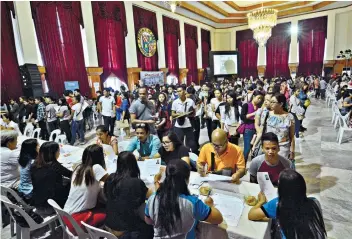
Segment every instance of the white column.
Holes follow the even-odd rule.
[[[88,63],[90,67],[97,67],[99,66],[97,53],[95,35],[94,25],[92,9],[91,1],[81,1],[82,16],[83,18],[84,26],[86,37],[87,44],[88,58]]]
[[[257,66],[262,66],[266,65],[266,46],[259,46],[258,49],[258,57]]]
[[[163,25],[163,20],[162,13],[159,11],[156,12],[156,13],[158,33],[158,45],[157,43],[158,50],[158,62],[159,68],[164,68],[166,67],[165,56],[164,36]]]
[[[336,56],[335,55],[334,49],[335,45],[335,29],[336,13],[334,12],[330,12],[328,13],[327,26],[327,34],[326,45],[325,50],[326,48],[325,56],[324,60],[334,60]],[[346,21],[346,26],[350,25],[347,22]],[[344,30],[348,31],[347,28]]]
[[[125,39],[126,53],[126,64],[128,68],[131,67],[138,67],[137,54],[136,43],[135,36],[135,32],[133,16],[133,7],[132,2],[126,1],[124,1],[126,14],[126,18],[127,24],[128,34]]]
[[[180,31],[181,45],[179,47],[179,68],[186,68],[186,60],[185,43],[185,39],[184,26],[184,22],[183,20],[179,20],[180,27]]]
[[[198,40],[197,58],[197,67],[198,69],[202,68],[202,51],[201,36],[201,29],[198,25],[197,29],[197,33],[198,37],[197,42]]]
[[[298,63],[298,54],[297,56],[298,48],[298,31],[299,33],[298,25],[298,20],[292,20],[291,23],[291,40],[289,54],[289,63]]]
[[[21,40],[21,44],[23,52],[23,57],[24,63],[40,64],[39,63],[36,45],[36,40],[34,24],[31,11],[30,1],[14,1],[14,5],[16,16],[18,22],[18,26]]]

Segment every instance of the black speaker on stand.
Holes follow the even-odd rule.
[[[24,96],[31,97],[43,96],[43,90],[42,83],[39,70],[38,71],[38,66],[35,64],[25,64],[19,67],[20,72],[23,91]]]

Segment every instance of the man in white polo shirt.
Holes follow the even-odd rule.
[[[115,100],[113,96],[110,96],[110,94],[109,89],[104,89],[103,94],[105,95],[99,98],[99,106],[101,110],[101,114],[103,117],[104,124],[107,129],[109,129],[110,136],[111,135],[115,134],[114,133],[115,117],[111,117],[115,115]]]
[[[186,87],[182,85],[177,87],[177,91],[179,98],[175,100],[172,104],[172,117],[176,120],[175,124],[174,131],[180,140],[184,143],[184,139],[186,136],[186,146],[191,148],[192,152],[197,153],[198,149],[196,148],[196,144],[194,136],[193,129],[190,118],[194,117],[195,113],[195,104],[193,100],[189,98],[186,98]]]

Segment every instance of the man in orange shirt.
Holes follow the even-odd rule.
[[[204,166],[207,165],[207,172],[213,172],[219,174],[225,174],[230,171],[232,176],[232,181],[237,182],[240,178],[244,176],[245,172],[245,162],[243,153],[240,147],[237,146],[228,142],[227,133],[223,130],[218,128],[212,132],[211,139],[212,142],[207,144],[203,146],[200,152],[197,162],[197,169],[200,174],[204,174]]]

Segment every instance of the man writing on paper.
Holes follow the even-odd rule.
[[[291,162],[290,160],[279,155],[279,143],[277,135],[271,132],[263,134],[262,139],[262,147],[264,154],[258,156],[252,160],[249,170],[250,176],[250,183],[257,183],[257,172],[268,172],[271,181],[274,186],[277,186],[280,173],[286,168],[291,168]]]
[[[217,128],[219,129],[214,130],[211,136],[211,142],[203,146],[200,152],[199,157],[197,161],[197,169],[200,174],[203,175],[208,172],[225,175],[228,176],[232,176],[232,180],[235,182],[238,182],[240,178],[244,176],[245,172],[245,162],[242,150],[237,146],[228,142],[227,134],[224,130]],[[203,166],[207,165],[206,173]]]
[[[158,136],[150,134],[150,132],[148,124],[143,123],[141,124],[136,124],[136,137],[132,138],[132,139],[129,145],[126,150],[127,151],[132,152],[136,149],[139,153],[141,161],[152,158],[160,158],[158,151],[161,145],[160,140]]]

